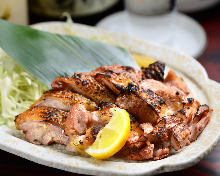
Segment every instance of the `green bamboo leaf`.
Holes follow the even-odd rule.
[[[71,75],[75,72],[86,72],[103,65],[121,64],[122,65],[132,66],[138,68],[137,64],[130,55],[126,49],[122,48],[83,38],[74,36],[63,35],[40,31],[32,28],[13,24],[3,20],[0,20],[0,47],[12,58],[25,69],[38,79],[49,87],[52,81],[58,76]]]

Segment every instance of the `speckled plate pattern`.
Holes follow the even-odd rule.
[[[202,104],[207,103],[214,111],[210,122],[196,141],[185,147],[180,151],[164,159],[156,161],[145,161],[141,162],[131,161],[113,158],[103,161],[98,161],[93,158],[80,156],[76,153],[70,153],[65,151],[64,147],[60,145],[44,146],[35,145],[30,143],[25,140],[21,132],[16,130],[11,129],[6,126],[0,126],[0,149],[4,150],[40,164],[76,173],[95,175],[151,175],[164,172],[179,170],[191,166],[195,164],[211,151],[219,140],[220,132],[220,84],[209,79],[205,70],[195,59],[166,47],[144,42],[144,41],[117,34],[86,26],[77,24],[70,24],[55,22],[48,23],[43,23],[35,25],[32,27],[47,31],[66,34],[70,33],[76,35],[99,40],[109,43],[118,45],[126,48],[130,51],[148,56],[164,62],[171,68],[184,78],[191,89],[195,98],[199,100]],[[4,53],[0,50],[0,55]]]

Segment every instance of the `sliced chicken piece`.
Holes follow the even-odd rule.
[[[127,159],[132,160],[142,161],[145,160],[153,158],[154,146],[154,144],[150,144],[148,145],[147,145],[143,148],[135,152],[128,155],[127,154]]]
[[[96,69],[89,73],[93,76],[95,76],[97,74],[105,74],[110,75],[114,73],[117,75],[122,75],[126,78],[130,78],[133,82],[138,83],[141,81],[142,81],[143,75],[142,71],[140,69],[136,69],[132,67],[128,66],[123,66],[116,64],[109,66],[103,66]]]
[[[169,136],[171,132],[171,130],[172,128],[183,121],[181,117],[176,116],[176,114],[172,115],[168,115],[164,116],[159,119],[158,118],[157,125],[155,126],[160,127],[164,127],[166,130]]]
[[[87,129],[85,135],[73,135],[69,136],[69,139],[66,145],[66,150],[71,151],[77,151],[83,155],[85,155],[85,151],[83,151],[94,143],[97,136],[97,135],[102,128],[101,126],[94,126]]]
[[[26,111],[17,116],[16,115],[15,124],[17,129],[22,130],[25,134],[26,139],[30,142],[37,144],[38,144],[48,145],[52,143],[66,144],[68,140],[68,138],[65,134],[63,129],[64,127],[64,122],[66,118],[68,113],[65,111],[49,107],[34,107]]]
[[[164,79],[165,64],[159,61],[155,62],[151,64],[147,67],[146,68],[142,68],[142,71],[145,79],[152,79],[160,81],[163,81]]]
[[[118,107],[114,104],[110,103],[105,103],[107,104],[103,105],[100,107],[101,109],[97,111],[94,111],[92,112],[93,116],[93,124],[98,125],[96,124],[101,124],[102,126],[107,124],[111,118],[113,114],[111,110],[109,109],[114,108]]]
[[[38,107],[34,107],[30,109],[29,109],[22,113],[17,116],[16,115],[15,122],[16,128],[20,130],[21,129],[21,125],[25,122],[30,121],[41,121],[48,122],[55,125],[60,127],[62,128],[64,127],[64,123],[67,117],[68,113],[68,112],[50,107],[44,107],[36,106]]]
[[[190,133],[191,133],[189,128],[186,124],[182,123],[176,125],[170,130],[172,130],[171,141],[171,145],[173,149],[177,151],[178,150],[184,147],[184,146],[189,144],[190,143],[189,139],[190,137]]]
[[[153,155],[153,160],[158,160],[168,157],[170,154],[170,146],[171,148],[170,144],[170,141],[163,141],[163,142],[155,144]]]
[[[211,116],[212,110],[206,105],[199,105],[199,102],[195,100],[192,98],[188,98],[186,103],[184,104],[184,108],[175,114],[169,116],[165,116],[159,119],[157,124],[156,126],[164,127],[166,130],[169,137],[171,141],[171,146],[176,150],[178,150],[184,147],[185,145],[189,145],[192,141],[196,140],[198,136],[203,130],[209,121]],[[148,137],[149,141],[152,142],[152,138],[149,138],[149,133],[148,136],[146,134],[145,136]],[[155,136],[159,136],[161,135],[157,135]]]
[[[132,82],[130,78],[126,78],[123,74],[119,73],[97,73],[94,77],[99,83],[107,87],[108,88],[117,95],[119,95],[121,93],[125,92],[129,83],[133,83]]]
[[[139,82],[143,80],[143,74],[141,70],[140,69],[136,69],[132,67],[128,66],[122,66],[122,68],[123,68],[125,72],[124,71],[124,76],[131,79],[134,83],[138,84]]]
[[[158,148],[154,150],[153,157],[154,155],[153,160],[156,160],[154,161],[158,160],[168,157],[170,153],[170,148]]]
[[[149,123],[142,123],[144,124],[140,124],[140,128],[144,131],[144,136],[150,141],[148,142],[155,143],[162,141],[167,141],[169,137],[168,138],[168,134],[165,128],[163,127],[156,126],[154,127]]]
[[[166,108],[166,115],[174,114],[175,113],[183,108],[183,105],[186,100],[185,94],[182,91],[175,87],[172,87],[161,82],[156,80],[151,79],[148,79],[144,80],[138,85],[142,88],[146,90],[149,89],[153,91],[165,100]]]
[[[146,123],[140,124],[140,126],[144,132],[144,136],[148,139],[150,143],[154,143],[154,154],[153,160],[158,160],[167,157],[168,155],[169,157],[171,145],[175,150],[178,150],[185,146],[185,145],[189,143],[189,139],[190,131],[187,125],[182,126],[182,119],[178,118],[174,115],[170,116],[166,116],[159,118],[157,124],[153,127],[150,123]]]
[[[143,123],[138,126],[143,130],[144,135],[147,135],[151,133],[152,131],[153,133],[154,128],[151,123]]]
[[[165,101],[159,96],[155,94],[152,90],[148,89],[149,90],[140,89],[136,86],[133,84],[129,84],[128,89],[128,91],[123,94],[119,95],[117,99],[115,104],[119,106],[120,108],[125,109],[130,113],[135,116],[140,123],[151,122],[149,123],[156,124],[157,120],[159,117],[164,115],[165,111]]]
[[[98,133],[109,121],[113,114],[110,110],[110,108],[117,107],[113,104],[108,104],[102,107],[102,109],[98,111],[94,111],[92,112],[88,111],[81,105],[78,104],[73,106],[69,115],[66,120],[65,127],[65,133],[69,136],[69,140],[68,140],[66,149],[69,151],[73,151],[77,150],[78,152],[83,153],[83,150],[92,145],[95,140]]]
[[[69,115],[65,122],[65,133],[70,136],[71,135],[80,134],[85,134],[86,131],[92,120],[92,114],[91,112],[86,110],[86,109],[83,105],[77,104],[72,107]]]
[[[181,109],[181,110],[177,112],[176,116],[177,118],[181,118],[186,124],[191,125],[193,119],[196,114],[198,108],[200,104],[200,103],[192,98],[187,98],[187,100],[184,105],[183,109]]]
[[[35,144],[39,144],[48,145],[54,143],[56,143],[66,145],[69,137],[65,135],[64,130],[59,127],[56,126],[47,122],[39,121],[26,121],[20,125],[20,129],[24,132],[25,136],[26,139],[30,142]]]
[[[85,148],[86,147],[87,147],[93,144],[94,143],[98,133],[99,133],[99,131],[104,127],[102,126],[94,126],[92,127],[87,130],[86,129],[86,133],[82,141],[82,142]]]
[[[168,132],[169,134],[170,132],[170,130],[176,125],[180,123],[184,123],[188,125],[190,125],[192,122],[193,118],[195,115],[197,111],[198,105],[199,107],[199,102],[195,100],[192,98],[187,98],[187,102],[183,102],[183,108],[176,113],[171,115],[167,115],[162,117],[158,119],[156,126],[160,127],[164,127]]]
[[[114,103],[115,101],[115,96],[104,86],[99,83],[91,76],[87,74],[77,73],[78,74],[74,74],[71,78],[61,77],[56,78],[53,82],[51,86],[53,89],[58,90],[63,90],[65,89],[73,91],[82,95],[86,97],[86,98],[90,98],[92,100],[97,103],[104,102],[110,102]]]
[[[127,140],[125,145],[124,146],[117,155],[122,156],[130,160],[144,160],[149,159],[153,157],[153,153],[154,145],[149,142],[144,136],[143,130],[139,127],[137,126],[136,128],[132,129]]]
[[[73,106],[68,117],[67,118],[65,122],[65,133],[68,135],[84,135],[86,132],[86,130],[94,126],[104,127],[109,121],[112,115],[112,113],[110,110],[110,108],[114,107],[114,105],[109,105],[102,109],[98,111],[91,112],[86,110],[86,109],[83,105],[77,104]]]
[[[190,90],[183,79],[183,78],[180,77],[176,75],[176,73],[170,70],[167,75],[164,81],[164,83],[168,85],[173,86],[181,90],[187,95],[189,95],[190,94]]]
[[[138,149],[141,149],[145,144],[146,146],[146,140],[148,140],[144,137],[143,133],[144,132],[140,130],[142,129],[138,129],[136,128],[135,130],[131,130],[128,138],[126,142],[126,146],[130,151],[134,151]]]
[[[85,106],[87,110],[94,111],[98,109],[97,104],[92,101],[91,100],[86,98],[83,96],[73,92],[69,90],[48,90],[50,91],[46,91],[41,97],[41,98],[37,100],[34,104],[32,104],[30,108],[37,106],[43,106],[52,107],[58,109],[64,110],[65,111],[69,111],[72,107],[73,105],[77,104],[81,104]]]
[[[77,151],[82,154],[84,155],[85,153],[85,151],[83,151],[94,143],[97,136],[97,135],[102,128],[101,126],[94,126],[87,129],[85,134],[83,135],[73,135],[69,136],[69,139],[66,146],[66,150],[71,151]]]
[[[134,83],[138,84],[142,79],[143,75],[141,70],[126,66],[122,66],[115,64],[116,65],[108,66],[103,66],[98,68],[91,72],[91,73],[97,81],[107,87],[111,90],[117,95],[121,93],[125,92],[129,83]]]
[[[212,113],[213,110],[208,107],[210,106],[206,105],[200,105],[198,108],[198,109],[193,119],[192,123],[190,127],[191,131],[190,140],[191,142],[196,140],[198,136],[199,136],[206,126],[210,120]]]

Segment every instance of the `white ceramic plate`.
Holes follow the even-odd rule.
[[[101,20],[97,25],[97,27],[108,30],[114,32],[119,32],[123,34],[127,34],[131,36],[143,39],[147,41],[151,40],[157,43],[167,45],[177,50],[182,51],[195,58],[198,58],[203,52],[206,46],[207,39],[206,38],[206,34],[202,26],[197,22],[193,19],[181,13],[176,13],[172,14],[172,17],[163,17],[165,18],[155,17],[156,24],[152,19],[148,19],[144,16],[139,16],[130,14],[125,11],[121,11],[123,12],[118,12],[108,16]],[[149,28],[149,26],[154,26],[154,28],[152,27]],[[167,24],[171,22],[173,24]],[[153,25],[150,24],[153,23]]]
[[[183,169],[196,163],[211,151],[218,141],[220,132],[220,85],[212,80],[208,79],[207,74],[202,66],[197,61],[190,57],[162,46],[156,46],[146,42],[121,35],[107,32],[83,25],[73,24],[71,30],[67,29],[65,23],[53,23],[55,22],[35,25],[36,28],[53,32],[66,33],[71,32],[75,34],[89,38],[94,37],[97,39],[110,42],[115,43],[128,49],[132,52],[143,54],[157,59],[166,63],[170,68],[175,70],[186,79],[196,98],[203,103],[209,104],[214,110],[213,115],[210,122],[197,140],[177,153],[170,156],[164,159],[156,161],[145,161],[141,162],[122,160],[113,158],[103,161],[99,161],[92,158],[81,156],[75,153],[69,153],[65,151],[63,146],[58,145],[46,146],[40,146],[32,144],[24,140],[22,133],[16,130],[12,130],[6,126],[0,126],[0,149],[4,150],[32,161],[48,166],[72,172],[85,174],[100,175],[147,175]],[[4,54],[1,50],[0,55]]]

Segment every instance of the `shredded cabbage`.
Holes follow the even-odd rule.
[[[14,122],[15,116],[21,113],[27,109],[33,102],[41,96],[43,92],[47,90],[48,88],[36,78],[31,75],[20,66],[16,63],[8,56],[0,50],[0,125],[6,124],[10,127],[14,127]]]

